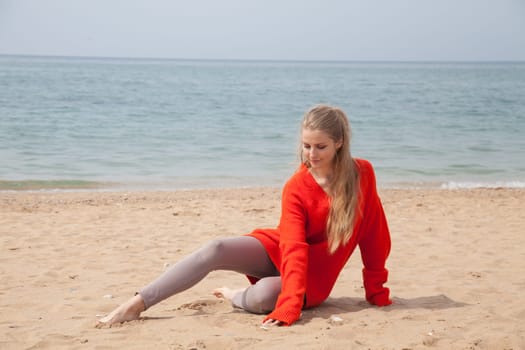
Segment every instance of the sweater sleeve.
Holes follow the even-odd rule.
[[[385,214],[379,197],[377,193],[375,177],[373,169],[370,163],[367,163],[366,170],[361,171],[361,176],[365,176],[366,187],[362,189],[362,194],[364,198],[362,232],[361,238],[359,244],[362,259],[364,266],[362,271],[366,300],[370,303],[379,306],[386,306],[392,303],[389,297],[389,288],[382,286],[386,283],[388,276],[388,270],[385,268],[386,260],[389,254],[391,246],[391,242],[389,230]]]
[[[275,310],[264,319],[273,319],[281,321],[285,325],[290,325],[294,322],[299,319],[304,301],[304,297],[306,290],[306,281],[308,261],[308,246],[305,233],[306,215],[297,185],[292,181],[287,184],[283,190],[281,219],[279,224],[280,238],[279,246],[281,255],[281,279],[282,281],[281,292],[277,300]]]

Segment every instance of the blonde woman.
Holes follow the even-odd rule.
[[[247,275],[251,285],[245,289],[235,291],[225,287],[214,291],[215,296],[229,299],[234,306],[253,313],[265,314],[263,326],[289,326],[299,319],[303,308],[315,307],[323,302],[329,295],[340,272],[357,246],[359,246],[364,267],[362,271],[366,301],[379,307],[391,304],[388,288],[384,286],[387,280],[388,272],[385,265],[391,246],[388,224],[377,192],[374,172],[370,162],[352,157],[350,151],[350,127],[347,117],[340,108],[318,104],[305,113],[301,129],[301,165],[293,176],[287,181],[282,193],[282,208],[279,226],[274,229],[257,229],[244,236],[214,240],[182,260],[141,290],[132,298],[98,321],[98,327],[138,319],[142,312],[159,302],[196,284],[210,272],[216,270],[231,270]]]

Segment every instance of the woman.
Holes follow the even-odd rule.
[[[214,240],[179,262],[125,303],[100,320],[98,326],[109,325],[137,319],[143,311],[170,296],[192,287],[213,270],[231,270],[247,275],[252,285],[244,290],[216,289],[214,295],[230,300],[234,306],[250,312],[267,314],[263,321],[263,326],[290,325],[299,319],[302,309],[319,305],[328,297],[340,272],[358,244],[364,265],[363,276],[366,300],[372,304],[383,306],[391,304],[389,289],[383,286],[387,279],[388,272],[384,266],[390,250],[390,236],[382,205],[377,193],[374,171],[370,163],[364,160],[351,158],[350,149],[350,129],[347,117],[341,109],[325,105],[318,105],[309,110],[304,116],[301,135],[301,166],[285,185],[282,195],[282,210],[279,226],[275,229],[258,229],[245,236]]]

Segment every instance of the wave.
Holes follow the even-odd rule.
[[[452,181],[441,184],[440,189],[464,189],[487,188],[494,189],[497,188],[525,188],[525,182],[521,181],[507,181],[485,182],[460,182]]]

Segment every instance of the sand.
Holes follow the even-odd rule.
[[[274,227],[279,219],[280,190],[268,188],[163,192],[0,192],[0,349],[356,349],[525,349],[525,190],[509,189],[442,190],[380,190],[391,231],[393,246],[388,265],[394,305],[382,309],[364,302],[359,251],[355,252],[339,279],[329,299],[320,307],[304,311],[302,319],[292,326],[265,330],[259,327],[262,317],[234,309],[228,303],[211,295],[213,289],[224,285],[236,288],[248,285],[245,277],[231,272],[214,272],[192,289],[170,298],[145,312],[143,319],[112,328],[98,329],[94,327],[98,315],[107,313],[176,261],[212,238],[244,234],[257,227]]]

